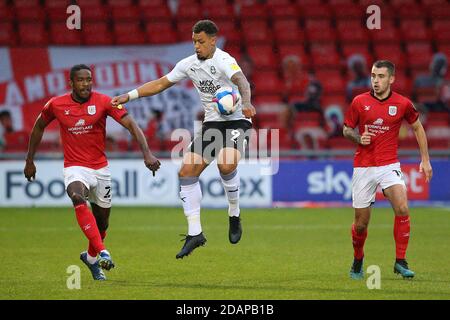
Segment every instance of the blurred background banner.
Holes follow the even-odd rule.
[[[301,205],[303,204],[295,202],[305,202],[303,205],[307,206],[309,202],[315,202],[319,207],[320,203],[327,203],[335,205],[351,204],[352,195],[351,191],[352,169],[352,161],[344,160],[322,161],[318,160],[316,161],[281,161],[278,174],[273,177],[273,202],[282,205],[287,205],[292,204]],[[433,171],[433,178],[430,184],[426,183],[424,175],[419,172],[419,162],[406,160],[401,163],[402,170],[408,191],[408,199],[414,201],[423,201],[423,203],[431,201],[449,201],[450,197],[450,169],[449,162],[445,160],[441,160],[432,161]],[[377,192],[376,200],[385,200],[380,188]]]
[[[151,173],[144,165],[142,160],[111,160],[109,164],[112,174],[113,205],[142,206],[154,205],[161,206],[182,206],[179,197],[179,185],[178,176],[179,164],[168,160],[162,162],[162,167],[153,178]],[[49,160],[47,161],[36,161],[37,172],[36,179],[33,183],[28,183],[23,174],[24,163],[20,161],[4,161],[0,167],[0,207],[5,206],[69,206],[71,203],[65,192],[63,176],[63,162],[58,160]],[[240,176],[241,180],[241,196],[240,201],[243,207],[269,207],[272,203],[272,176],[260,175],[260,171],[263,165],[255,164],[241,164]],[[203,194],[202,205],[206,207],[228,207],[222,184],[215,165],[211,165],[205,170],[200,179]]]

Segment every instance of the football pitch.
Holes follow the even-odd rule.
[[[181,209],[171,208],[113,207],[106,242],[117,267],[106,274],[109,280],[102,282],[93,281],[88,270],[79,259],[79,253],[86,249],[87,243],[78,226],[72,208],[0,208],[0,299],[85,299],[220,300],[259,299],[280,300],[313,299],[450,299],[450,235],[450,210],[443,208],[411,208],[412,231],[407,257],[411,268],[417,274],[413,280],[404,280],[392,272],[395,253],[393,234],[393,213],[390,209],[377,208],[373,211],[366,244],[364,270],[370,265],[379,265],[381,272],[381,288],[369,290],[365,282],[370,275],[366,273],[365,280],[350,280],[349,273],[353,251],[351,243],[350,230],[353,213],[351,208],[329,209],[242,209],[243,236],[239,244],[231,245],[228,240],[228,218],[226,210],[202,210],[203,230],[209,242],[182,260],[176,260],[175,256],[182,246],[179,234],[187,231],[186,222]],[[66,272],[70,265],[79,265],[81,272],[81,288],[69,290],[66,283],[71,274]]]

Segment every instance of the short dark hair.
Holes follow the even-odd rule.
[[[0,114],[0,118],[9,117],[11,117],[11,113],[7,110],[3,110],[5,111],[1,111]]]
[[[374,61],[373,66],[377,68],[381,68],[384,67],[388,69],[389,75],[394,75],[395,73],[395,64],[388,60],[379,60],[375,62]]]
[[[76,64],[78,65],[74,65],[70,70],[70,79],[73,80],[76,72],[77,72],[81,70],[88,70],[92,72],[90,67],[84,64]]]
[[[213,21],[209,20],[201,20],[197,22],[196,22],[192,29],[193,33],[199,33],[204,32],[209,36],[216,36],[219,30],[217,26]]]

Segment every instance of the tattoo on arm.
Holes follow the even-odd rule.
[[[251,94],[250,85],[247,80],[245,76],[242,72],[237,72],[231,77],[231,81],[238,87],[240,95],[241,95],[243,104],[249,104],[251,99]]]
[[[343,133],[344,137],[348,139],[357,144],[360,144],[361,142],[361,136],[353,129],[349,127],[345,126],[344,125]]]

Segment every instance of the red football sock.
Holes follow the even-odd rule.
[[[361,233],[357,233],[355,226],[355,224],[352,224],[352,236],[354,252],[354,257],[357,259],[362,259],[364,256],[364,244],[367,237],[367,229],[366,229]]]
[[[88,253],[91,257],[95,257],[97,254],[97,253],[95,249],[91,243],[92,242],[89,242]],[[102,231],[101,233],[100,231],[100,234],[102,241],[106,238],[106,231]]]
[[[95,256],[101,251],[105,249],[101,237],[100,233],[97,226],[96,221],[94,216],[86,204],[81,204],[74,207],[78,223],[83,232],[88,239],[90,244],[96,252],[93,256]]]
[[[396,259],[405,259],[407,249],[410,235],[410,219],[409,215],[405,216],[395,216],[394,229],[394,237],[396,245]]]

